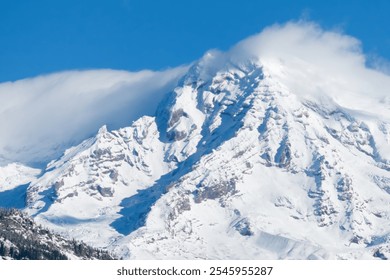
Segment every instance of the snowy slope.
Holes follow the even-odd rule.
[[[37,216],[38,221],[44,219],[72,233],[72,237],[81,238],[88,236],[99,246],[105,246],[114,239],[123,231],[128,232],[126,228],[121,230],[125,225],[114,227],[110,224],[120,217],[121,201],[136,194],[137,190],[147,188],[159,177],[170,169],[170,164],[163,164],[163,147],[158,138],[157,128],[153,117],[143,117],[137,121],[130,127],[111,132],[107,131],[106,127],[102,127],[96,136],[71,149],[67,150],[65,154],[60,160],[49,164],[47,172],[29,186],[27,201],[32,215]]]
[[[13,188],[30,182],[35,179],[39,175],[41,171],[38,169],[31,168],[17,163],[11,163],[13,164],[8,164],[4,166],[0,166],[0,192],[13,189]]]
[[[333,259],[390,258],[390,108],[385,89],[390,87],[390,77],[366,67],[354,40],[346,36],[319,30],[314,26],[289,25],[268,30],[242,42],[226,53],[211,51],[191,67],[175,88],[161,103],[154,117],[142,117],[126,128],[110,131],[102,126],[97,135],[66,151],[63,157],[49,164],[44,175],[30,184],[27,196],[27,212],[39,222],[67,236],[82,239],[90,244],[112,250],[121,257],[137,259],[148,258],[266,259]],[[364,74],[367,80],[355,79],[353,73]],[[314,46],[318,53],[310,53],[304,46]]]

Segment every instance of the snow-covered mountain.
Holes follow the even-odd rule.
[[[80,239],[92,245],[111,250],[121,257],[135,259],[165,258],[210,259],[319,259],[390,258],[390,105],[388,95],[382,88],[390,88],[390,78],[381,72],[366,68],[354,40],[344,35],[320,31],[317,27],[289,24],[269,30],[242,42],[226,53],[211,51],[191,67],[174,89],[161,102],[154,116],[143,116],[125,128],[109,131],[104,125],[95,136],[66,151],[62,157],[49,163],[42,176],[32,181],[27,190],[26,211],[38,222],[68,237]],[[316,55],[299,46],[318,46]],[[287,45],[278,51],[280,41]]]

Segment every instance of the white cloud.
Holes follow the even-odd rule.
[[[390,78],[382,68],[368,68],[366,61],[366,56],[362,53],[360,41],[339,31],[325,31],[313,22],[290,22],[284,25],[275,25],[267,28],[260,33],[242,41],[230,50],[228,56],[238,64],[248,60],[257,61],[264,65],[267,72],[272,76],[276,78],[295,94],[307,99],[328,97],[340,106],[355,110],[367,112],[389,117],[390,113],[389,103],[382,102],[390,99]],[[381,65],[390,65],[382,61]]]
[[[60,155],[69,144],[76,144],[94,134],[100,126],[106,124],[112,129],[129,125],[134,120],[143,115],[151,115],[164,94],[170,91],[176,84],[181,75],[186,71],[186,66],[161,72],[143,71],[135,73],[110,70],[74,71],[60,73],[12,82],[0,84],[0,157],[7,159],[4,161],[17,161],[25,163],[33,163],[46,161]]]

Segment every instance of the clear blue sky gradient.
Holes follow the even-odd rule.
[[[201,57],[205,51],[214,48],[225,50],[246,37],[259,32],[268,25],[303,18],[317,22],[326,29],[336,28],[361,40],[366,53],[390,60],[390,1],[382,0],[369,1],[335,0],[320,1],[306,0],[226,0],[222,1],[210,0],[105,0],[0,0],[0,82],[14,80],[63,70],[104,68],[121,69],[133,71],[144,69],[160,70],[189,63]]]

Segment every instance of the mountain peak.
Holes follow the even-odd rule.
[[[107,133],[108,129],[107,131],[107,127],[108,126],[104,125],[100,128],[99,129],[97,133],[97,135],[105,135],[103,134]]]

